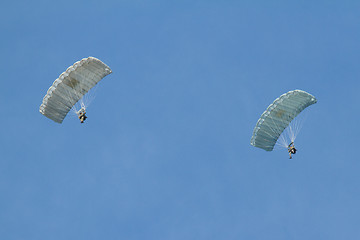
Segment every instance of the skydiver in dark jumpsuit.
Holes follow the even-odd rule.
[[[295,142],[291,142],[288,146],[289,158],[292,159],[292,154],[296,154],[297,149],[295,148],[294,143]]]
[[[85,109],[82,108],[79,112],[78,114],[78,118],[79,118],[81,123],[85,123],[84,122],[86,119],[87,118]]]

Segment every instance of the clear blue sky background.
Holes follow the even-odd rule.
[[[204,239],[359,239],[360,191],[359,131],[360,49],[360,1],[164,1],[35,1],[2,1],[0,19],[0,104],[1,108],[0,157],[0,239],[8,240],[23,239],[130,239],[178,240]],[[76,117],[68,116],[62,124],[58,124],[41,115],[38,109],[47,90],[60,73],[76,61],[89,56],[97,57],[110,66],[114,72],[99,84],[96,97],[88,110],[88,120],[82,126]],[[269,104],[278,96],[292,89],[302,89],[317,97],[318,103],[309,107],[306,121],[297,139],[298,152],[292,161],[285,150],[269,152],[250,146],[250,139],[257,120]]]

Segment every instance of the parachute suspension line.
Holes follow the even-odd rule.
[[[305,121],[307,117],[307,111],[300,116],[299,115],[294,118],[290,123],[288,127],[286,129],[286,133],[291,142],[295,142],[297,136],[302,128]]]
[[[290,143],[295,141],[296,135],[296,131],[293,124],[293,120],[284,130],[281,134],[276,144],[284,148],[288,148],[288,147]]]
[[[279,137],[275,144],[276,146],[280,147],[284,147],[286,148],[288,144],[287,143],[286,139],[282,133],[283,133],[282,128],[278,126],[278,125],[274,120],[272,117],[270,118],[273,124],[275,125],[277,130],[276,133]]]
[[[75,81],[68,81],[65,83],[64,81],[64,86],[65,92],[63,96],[66,98],[68,102],[71,102],[75,100],[79,99],[71,108],[71,112],[76,116],[77,116],[80,109],[84,107],[85,109],[85,105],[82,102],[82,92],[84,92],[86,90],[78,88]]]
[[[291,142],[294,142],[300,129],[299,128],[299,122],[296,118],[289,124],[288,131]]]
[[[301,117],[296,119],[296,128],[295,139],[301,130],[303,126],[307,119],[308,115],[308,111],[305,111],[303,115],[301,115]]]
[[[94,99],[95,99],[96,95],[96,93],[98,85],[96,85],[91,89],[86,93],[86,94],[82,96],[78,102],[73,106],[72,110],[75,114],[77,117],[79,112],[82,109],[86,110]]]
[[[292,141],[290,142],[294,142],[295,138],[294,129],[292,124],[290,123],[289,125],[285,130],[283,135],[287,135],[287,137]]]
[[[274,117],[269,116],[274,127],[276,128],[272,128],[269,124],[265,124],[268,128],[272,130],[272,132],[279,136],[276,142],[275,141],[275,146],[282,148],[288,148],[288,146],[290,143],[289,139],[290,140],[293,142],[294,141],[296,136],[294,133],[293,127],[290,125],[283,130],[282,129],[273,118]],[[280,119],[281,122],[285,124],[286,122],[285,120],[285,122]]]
[[[286,142],[286,141],[282,135],[281,133],[281,129],[277,123],[274,120],[271,116],[269,116],[269,120],[270,118],[272,122],[275,127],[273,127],[267,123],[263,124],[266,126],[270,129],[272,133],[267,132],[269,131],[264,131],[268,136],[272,138],[274,134],[280,137],[282,139],[274,144],[280,147],[287,147]],[[270,143],[269,144],[269,145],[266,146],[271,146],[272,141],[265,141]]]
[[[276,141],[276,146],[278,146],[282,148],[287,148],[288,146],[289,145],[287,140],[283,133],[281,133],[277,142]]]
[[[288,147],[291,142],[295,142],[296,138],[300,131],[305,121],[304,117],[301,117],[297,116],[290,122],[288,126],[283,132],[280,136],[276,144],[276,145],[280,145],[282,147],[288,148]]]
[[[76,87],[71,81],[70,84],[69,89],[66,89],[66,93],[68,94],[64,95],[68,98],[68,101],[71,101],[73,99],[79,99],[80,97],[80,100],[75,103],[72,107],[71,109],[73,113],[77,116],[78,111],[81,109],[81,102],[79,107],[79,103],[81,100],[81,94]],[[72,97],[75,95],[76,98]]]
[[[265,133],[270,137],[268,138],[273,138],[274,133],[275,135],[279,132],[277,131],[276,130],[276,129],[267,124],[263,124],[266,125],[271,132],[264,130],[262,131]],[[271,145],[271,141],[266,139],[264,139],[265,142],[270,142],[268,143],[270,144],[265,146],[269,146]]]
[[[92,102],[95,99],[96,95],[97,89],[99,85],[97,83],[93,88],[88,91],[81,99],[81,107],[87,108]]]

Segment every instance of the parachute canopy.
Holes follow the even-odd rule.
[[[304,91],[300,90],[294,90],[286,93],[282,95],[273,102],[266,110],[261,116],[256,125],[254,129],[253,134],[251,140],[251,145],[261,148],[267,151],[272,151],[279,137],[284,130],[296,116],[306,108],[311,105],[317,102],[316,98],[310,94]]]
[[[53,84],[48,90],[39,109],[42,114],[56,122],[61,123],[67,114],[76,103],[93,87],[103,78],[112,72],[108,66],[98,59],[93,57],[89,57],[75,63],[71,66],[56,79]]]

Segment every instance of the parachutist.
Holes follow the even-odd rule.
[[[261,148],[267,151],[272,151],[275,145],[287,147],[289,150],[290,146],[285,143],[289,137],[290,141],[294,141],[297,131],[290,126],[290,123],[296,123],[292,121],[307,107],[317,102],[316,98],[312,95],[302,90],[293,90],[281,95],[281,96],[274,100],[263,113],[257,122],[250,141],[250,144],[256,147]],[[285,129],[290,130],[287,132],[283,133]],[[280,142],[277,141],[281,135]]]
[[[292,155],[291,157],[292,154],[296,154],[297,149],[295,148],[294,143],[295,142],[292,142],[288,145],[289,159],[292,159]]]
[[[106,76],[112,72],[108,66],[99,59],[92,57],[88,57],[76,62],[62,73],[60,75],[53,83],[44,97],[41,105],[39,109],[40,113],[52,120],[58,123],[62,123],[70,110],[72,110],[77,114],[82,124],[87,117],[86,117],[85,113],[77,112],[78,105],[85,109],[84,99],[86,101],[86,96],[89,92],[96,85]]]
[[[81,108],[78,113],[78,118],[79,118],[81,123],[85,123],[84,122],[86,119],[87,118],[85,109],[83,108]]]
[[[84,123],[85,119],[86,121],[87,115],[86,117],[85,113],[84,113],[80,115],[79,118],[81,123]]]

